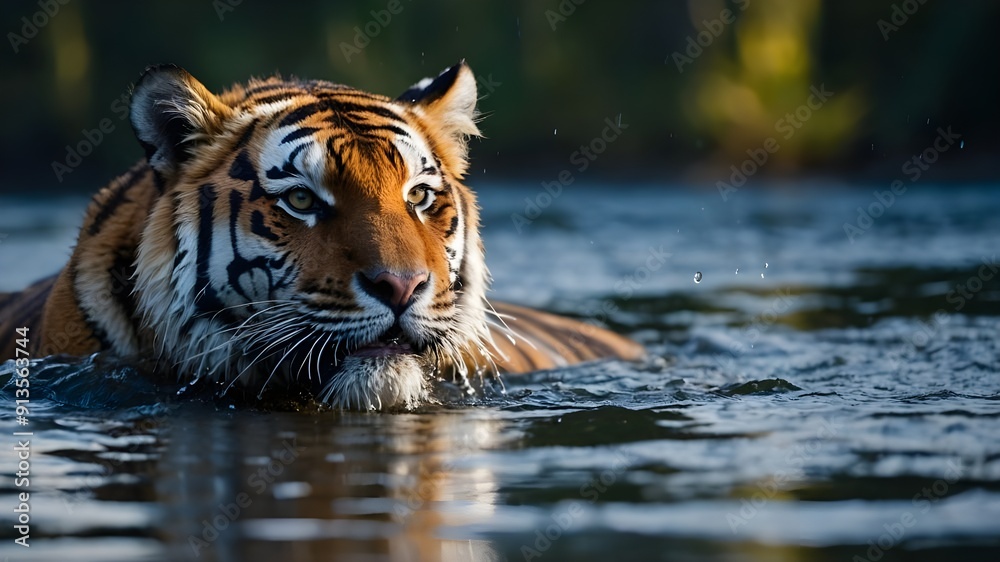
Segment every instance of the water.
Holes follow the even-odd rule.
[[[598,320],[645,343],[654,358],[642,365],[607,362],[505,379],[507,393],[462,400],[442,388],[444,404],[401,415],[322,412],[309,403],[285,404],[281,411],[250,410],[141,379],[126,367],[103,364],[102,359],[48,359],[32,364],[31,549],[12,546],[15,457],[4,454],[0,487],[0,555],[15,560],[184,560],[199,555],[198,560],[601,560],[717,559],[732,560],[887,560],[996,559],[1000,546],[1000,277],[993,277],[1000,230],[1000,197],[987,187],[913,187],[868,224],[857,209],[877,211],[871,189],[842,190],[826,185],[731,193],[725,203],[714,190],[690,191],[642,185],[611,189],[573,184],[536,215],[526,215],[524,200],[545,192],[532,186],[493,185],[482,188],[486,242],[498,297]],[[57,268],[65,260],[83,202],[78,199],[40,203],[0,200],[0,259],[18,266],[3,270],[0,289],[12,289]],[[13,413],[13,388],[7,382],[0,407]],[[0,434],[22,430],[5,413]],[[512,213],[532,218],[517,230]],[[845,222],[860,229],[849,242]],[[704,273],[700,283],[691,283],[691,271]]]

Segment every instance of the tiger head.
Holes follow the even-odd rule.
[[[429,375],[448,368],[462,375],[488,363],[485,291],[488,283],[474,194],[460,182],[467,168],[467,139],[479,134],[475,122],[476,82],[464,61],[433,78],[424,79],[395,99],[324,81],[256,80],[215,95],[184,70],[170,66],[149,68],[136,85],[131,102],[131,122],[152,169],[159,194],[142,231],[136,261],[136,296],[145,338],[183,374],[263,389],[275,377],[311,381],[320,399],[340,408],[367,409],[414,406],[426,396]]]

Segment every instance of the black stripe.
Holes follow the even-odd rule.
[[[110,282],[110,291],[111,295],[128,320],[134,332],[138,332],[134,323],[136,309],[136,305],[133,298],[134,284],[133,276],[135,272],[135,256],[130,253],[123,251],[116,254],[114,261],[108,271]]]
[[[458,279],[469,279],[467,270],[468,264],[466,257],[469,253],[476,250],[471,248],[469,242],[470,238],[469,233],[470,228],[475,228],[477,225],[470,225],[470,221],[463,213],[465,209],[472,208],[466,197],[468,195],[461,189],[452,189],[452,187],[446,180],[444,185],[453,193],[457,216],[462,215],[466,220],[462,220],[463,226],[462,238],[465,255],[461,256],[460,267],[458,274]],[[449,269],[452,267],[449,261]],[[476,279],[477,283],[480,280]]]
[[[385,106],[371,105],[364,105],[352,102],[346,102],[334,99],[329,100],[332,109],[342,112],[351,113],[372,113],[388,119],[394,120],[399,122],[403,122],[403,118],[399,114]]]
[[[339,152],[334,146],[335,141],[339,139],[339,137],[333,137],[327,140],[327,153],[334,161],[334,168],[339,174],[345,170],[342,157]]]
[[[232,178],[245,181],[258,181],[258,175],[250,160],[248,151],[245,149],[239,152],[229,170],[229,174]]]
[[[240,180],[253,182],[249,196],[249,200],[253,201],[261,197],[274,198],[264,190],[260,184],[258,174],[250,159],[248,151],[244,149],[239,152],[230,168],[229,173],[230,177]]]
[[[456,231],[459,224],[459,216],[456,212],[456,214],[452,219],[450,225],[448,229],[445,233],[445,236],[448,237],[452,236]]]
[[[257,235],[272,241],[278,240],[279,236],[272,231],[264,222],[264,217],[262,212],[258,210],[254,210],[251,214],[251,223],[250,227],[252,232]]]
[[[233,149],[234,150],[238,150],[243,148],[247,145],[255,130],[258,123],[258,119],[254,118],[251,122],[247,127],[243,134],[237,142]]]
[[[353,120],[347,119],[351,124],[351,131],[356,134],[361,135],[370,135],[370,133],[377,131],[388,131],[393,133],[398,136],[405,137],[409,137],[408,133],[400,127],[393,125],[374,125]],[[343,126],[343,115],[337,114],[326,119],[326,121],[338,126]]]
[[[217,198],[214,185],[208,183],[202,185],[199,190],[199,227],[197,248],[196,275],[196,282],[194,287],[196,308],[201,312],[210,312],[224,309],[211,283],[208,272],[212,250],[214,206]]]
[[[293,177],[301,177],[302,175],[300,171],[296,168],[292,162],[285,162],[280,170],[276,165],[267,170],[265,175],[268,179],[277,180]]]
[[[280,142],[280,144],[285,144],[296,140],[301,138],[313,134],[320,129],[313,127],[303,127],[293,131],[284,137]]]
[[[442,301],[435,300],[431,307],[434,310],[446,310],[450,309],[456,305],[458,298],[453,298]]]
[[[88,228],[88,235],[93,236],[97,234],[103,225],[121,205],[127,201],[126,194],[145,174],[141,172],[143,168],[137,167],[131,170],[131,175],[126,179],[113,188],[112,196],[104,202],[100,210],[95,216]]]
[[[291,91],[289,92],[284,92],[267,96],[262,96],[248,101],[252,102],[255,105],[262,105],[287,100],[296,96],[304,94],[304,92],[298,91]]]
[[[312,115],[329,109],[326,104],[318,102],[304,105],[289,112],[279,123],[279,128],[297,124]]]
[[[364,105],[352,102],[346,102],[333,97],[324,97],[317,102],[304,105],[288,113],[281,121],[279,127],[295,125],[312,115],[328,111],[338,114],[338,119],[333,122],[337,124],[348,114],[370,113],[376,115],[399,122],[403,122],[403,118],[398,114],[384,106],[372,105]],[[352,124],[357,123],[357,119],[350,119]]]
[[[287,158],[288,162],[293,162],[300,152],[306,148],[307,144],[303,143],[292,150],[289,154]]]
[[[230,205],[229,226],[230,245],[233,257],[226,269],[230,288],[245,299],[251,300],[251,296],[245,292],[239,281],[242,275],[255,269],[261,270],[266,276],[268,280],[268,295],[273,291],[273,278],[268,258],[263,255],[248,260],[240,254],[238,230],[239,216],[243,201],[242,194],[236,190],[231,190],[229,200]],[[281,268],[280,264],[276,267]]]
[[[175,256],[173,268],[176,270],[178,269],[186,256],[188,250],[180,250]]]

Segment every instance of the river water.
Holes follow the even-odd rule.
[[[11,361],[0,367],[3,448],[0,489],[0,555],[13,560],[551,560],[997,560],[1000,547],[1000,197],[995,186],[916,185],[889,200],[886,185],[854,186],[803,183],[729,193],[653,185],[570,185],[553,199],[539,187],[496,183],[480,187],[488,260],[495,278],[494,297],[597,320],[646,344],[652,357],[640,365],[609,361],[506,379],[471,400],[441,387],[441,404],[403,415],[340,413],[297,404],[292,412],[237,408],[219,401],[182,400],[168,388],[97,358],[34,361],[29,426],[15,424]],[[0,290],[13,290],[65,263],[85,201],[78,198],[30,200],[0,199]],[[30,436],[30,549],[14,545],[17,462],[13,432],[26,430]]]

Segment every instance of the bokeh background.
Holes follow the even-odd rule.
[[[622,2],[567,0],[465,2],[408,0],[360,2],[305,1],[280,4],[251,0],[154,2],[4,1],[0,21],[7,38],[3,55],[0,190],[56,190],[89,193],[142,156],[124,117],[123,98],[147,64],[171,62],[185,67],[214,91],[250,77],[275,73],[331,80],[394,96],[408,85],[465,58],[480,77],[483,139],[472,144],[472,179],[513,178],[542,182],[568,166],[572,152],[601,133],[606,118],[625,123],[629,129],[587,169],[588,180],[609,177],[715,186],[769,136],[778,138],[780,147],[747,185],[773,184],[775,178],[829,177],[875,181],[898,177],[904,160],[931,145],[939,127],[952,127],[964,140],[962,149],[946,153],[925,176],[933,181],[995,179],[992,161],[1000,145],[997,133],[1000,36],[993,28],[1000,15],[1000,4],[991,1],[669,0]],[[809,100],[810,88],[823,86],[835,94],[787,140],[776,135],[777,122]],[[52,163],[67,161],[67,147],[79,145],[106,118],[113,127],[70,173],[55,174]]]
[[[1000,560],[1000,401],[1000,195],[997,169],[1000,2],[927,0],[595,0],[292,2],[253,0],[128,1],[0,0],[0,81],[0,292],[18,290],[66,265],[89,195],[142,157],[124,111],[131,85],[148,64],[171,62],[183,66],[214,90],[272,72],[338,81],[391,96],[465,57],[480,78],[483,139],[473,141],[471,177],[482,207],[482,234],[494,280],[490,298],[534,306],[605,325],[644,344],[652,357],[646,364],[594,363],[504,379],[506,394],[473,399],[446,387],[442,405],[402,415],[243,411],[222,395],[208,405],[149,378],[103,358],[46,357],[31,364],[32,549],[13,546],[13,455],[1,462],[0,560],[170,561],[192,558],[191,537],[206,537],[208,519],[221,530],[197,560],[521,560],[528,545],[542,549],[544,561],[715,559],[731,562]],[[306,448],[264,491],[252,483],[290,439]],[[14,412],[13,363],[0,356],[0,411]],[[754,171],[729,199],[716,190],[747,162]],[[568,169],[575,182],[557,201],[541,186]],[[219,512],[243,492],[253,501],[232,523]],[[582,511],[549,546],[538,538],[579,507]],[[940,153],[929,147],[948,130],[961,139]],[[580,146],[604,149],[581,171]],[[12,416],[0,416],[0,432],[20,431]],[[611,127],[624,129],[611,144],[600,138]],[[905,196],[890,192],[893,180],[904,181]],[[530,217],[527,204],[547,207]]]

